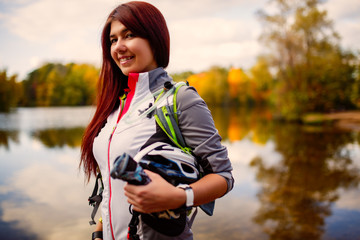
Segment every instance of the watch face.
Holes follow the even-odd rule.
[[[185,190],[188,189],[193,189],[187,184],[180,184],[176,187],[178,187]]]

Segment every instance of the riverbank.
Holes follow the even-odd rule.
[[[348,111],[344,112],[340,112],[325,114],[308,114],[302,119],[305,124],[331,124],[338,128],[345,130],[348,130],[360,132],[360,111]]]

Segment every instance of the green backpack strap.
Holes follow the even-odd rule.
[[[191,148],[187,147],[178,125],[178,121],[177,100],[177,93],[181,87],[187,84],[183,82],[180,82],[168,90],[163,90],[158,97],[155,102],[158,101],[165,91],[173,91],[173,105],[171,106],[166,105],[162,107],[155,110],[155,119],[157,123],[160,127],[167,135],[173,143],[185,152],[191,154]]]
[[[167,135],[173,143],[185,152],[192,155],[192,150],[187,146],[183,137],[180,129],[178,125],[178,117],[179,113],[177,110],[177,94],[179,90],[182,86],[189,85],[183,82],[180,82],[168,90],[164,90],[160,93],[155,102],[156,102],[163,96],[165,91],[174,91],[173,96],[173,106],[166,105],[160,108],[156,108],[154,116],[157,123],[160,127]],[[214,211],[215,201],[205,204],[199,206],[207,215],[212,216]]]

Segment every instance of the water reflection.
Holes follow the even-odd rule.
[[[0,130],[0,147],[4,146],[3,147],[8,150],[9,150],[9,142],[12,141],[16,143],[19,143],[18,133],[19,132],[15,130],[9,131]]]
[[[77,168],[78,164],[79,149],[65,146],[60,149],[49,148],[36,139],[34,139],[29,135],[20,135],[21,145],[10,143],[11,153],[7,152],[0,158],[7,161],[1,161],[0,192],[0,207],[1,211],[0,230],[0,239],[82,239],[87,239],[91,233],[91,229],[88,224],[91,209],[87,204],[87,199],[90,191],[89,187],[84,187],[83,173],[79,173]],[[11,234],[14,230],[17,234]]]
[[[252,109],[252,110],[244,108],[211,108],[211,111],[214,117],[215,124],[218,129],[221,136],[226,140],[233,142],[241,140],[245,138],[249,138],[253,142],[259,144],[265,144],[271,137],[274,131],[274,126],[275,122],[272,119],[272,114],[269,109]]]
[[[219,239],[359,239],[360,231],[357,227],[360,223],[360,172],[360,134],[355,132],[343,132],[333,128],[316,126],[304,127],[272,121],[272,114],[266,110],[257,110],[214,108],[212,112],[217,127],[229,152],[234,168],[235,187],[228,195],[217,201],[214,216],[209,217],[199,212],[193,228],[197,240]],[[93,112],[93,108],[41,108],[39,109],[21,109],[10,114],[0,116],[0,239],[89,239],[92,229],[88,224],[91,209],[87,204],[87,197],[91,192],[92,184],[84,185],[83,173],[78,168],[82,133]]]
[[[76,127],[78,128],[63,128],[53,129],[39,130],[32,133],[32,136],[36,139],[40,140],[45,146],[49,148],[60,147],[68,146],[71,147],[80,147],[83,133],[85,128],[81,127]]]
[[[274,133],[274,138],[277,144],[277,150],[283,155],[283,160],[277,164],[269,165],[260,158],[255,158],[250,165],[256,169],[256,179],[261,185],[261,189],[257,195],[261,205],[254,218],[255,222],[263,227],[263,231],[267,233],[271,239],[321,239],[325,230],[325,219],[332,214],[331,205],[340,198],[340,189],[358,189],[360,179],[359,174],[359,166],[355,165],[351,157],[352,151],[345,146],[354,140],[353,134],[337,132],[332,129],[322,129],[322,131],[310,131],[306,128],[302,128],[296,125],[276,126]]]

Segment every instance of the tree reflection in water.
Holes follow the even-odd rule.
[[[12,141],[16,143],[19,143],[18,131],[14,130],[10,131],[4,130],[0,130],[0,147],[3,146],[5,147],[5,149],[9,150],[9,142]]]
[[[68,146],[73,148],[78,147],[81,145],[82,136],[84,132],[85,127],[78,127],[74,128],[64,128],[52,129],[38,130],[33,132],[32,134],[33,138],[35,138],[41,141],[46,147],[51,148]]]
[[[359,195],[359,162],[354,161],[360,152],[360,133],[344,133],[330,127],[296,125],[276,122],[268,110],[264,109],[249,111],[245,109],[211,108],[215,124],[232,154],[235,184],[233,191],[217,202],[216,213],[210,218],[199,213],[194,225],[195,239],[328,239],[335,239],[342,234],[348,234],[345,239],[358,239],[359,206],[356,200]],[[14,127],[0,126],[0,143],[1,162],[2,179],[0,179],[0,218],[0,236],[4,236],[15,229],[27,229],[16,231],[23,240],[36,235],[48,237],[55,233],[59,234],[59,224],[65,237],[71,235],[74,239],[82,239],[90,234],[91,228],[87,225],[89,210],[86,200],[93,186],[83,187],[83,177],[76,176],[81,140],[85,125],[71,119],[65,120],[60,116],[72,116],[76,114],[78,121],[82,115],[84,123],[92,111],[85,113],[82,108],[60,109],[20,109],[19,114],[5,122],[10,123],[19,118]],[[43,181],[39,176],[45,172],[51,181],[51,188],[38,195],[36,189],[43,189]],[[68,192],[65,199],[61,199],[61,205],[58,197],[54,192]],[[49,219],[48,212],[57,213],[55,217]],[[270,145],[272,150],[263,151],[262,148]],[[20,209],[27,209],[25,216]],[[277,157],[269,157],[273,152]],[[264,157],[252,159],[256,155]],[[35,215],[39,221],[33,221]],[[253,201],[257,197],[259,202]],[[239,147],[248,149],[235,149]]]
[[[350,133],[337,132],[332,129],[321,129],[321,131],[296,125],[275,125],[274,134],[274,140],[277,145],[277,149],[283,156],[283,160],[275,165],[269,166],[260,158],[255,158],[250,165],[256,169],[256,179],[261,185],[261,189],[257,196],[261,204],[260,208],[253,219],[258,224],[262,226],[264,231],[268,234],[270,239],[321,239],[324,232],[325,218],[331,215],[331,206],[339,197],[338,191],[342,188],[355,188],[359,186],[359,170],[350,157],[351,153],[345,146],[350,142],[354,142],[354,136]]]

